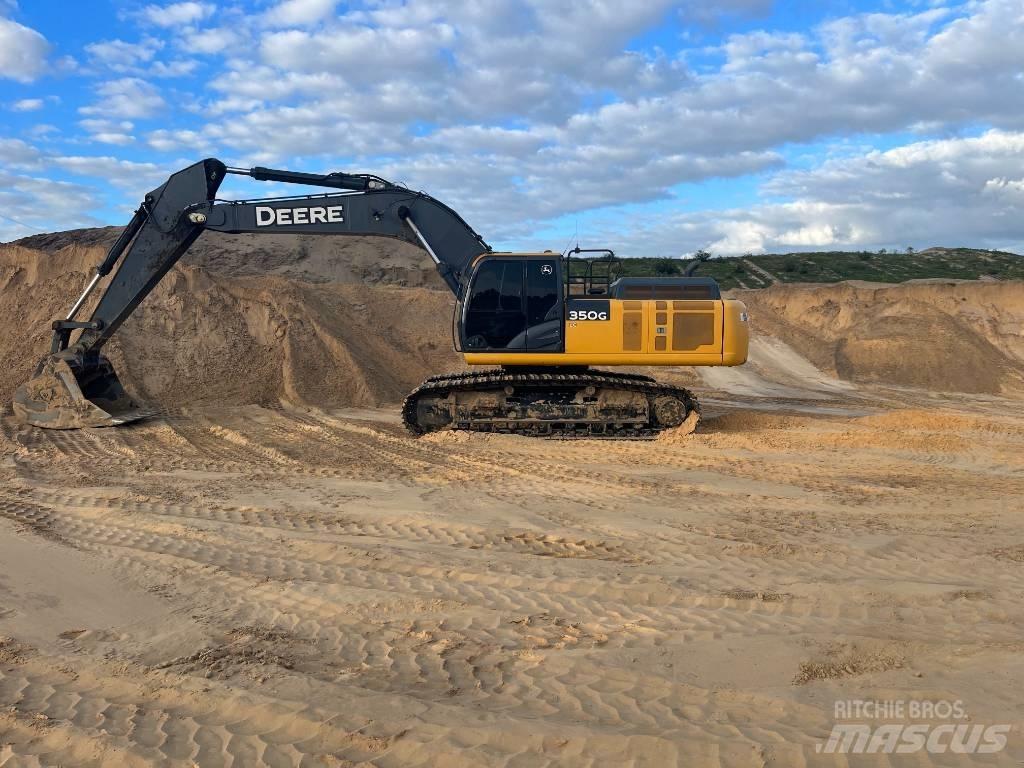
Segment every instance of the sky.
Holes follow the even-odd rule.
[[[1024,251],[1024,0],[925,1],[812,0],[451,0],[340,2],[333,0],[191,0],[166,4],[111,0],[0,0],[0,242],[44,231],[126,223],[144,195],[174,171],[209,156],[233,166],[372,173],[423,191],[454,207],[494,247],[505,250],[608,246],[624,256],[683,256],[703,247],[717,254],[965,245]],[[225,198],[266,197],[295,190],[230,177],[220,191]]]

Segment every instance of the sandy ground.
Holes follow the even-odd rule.
[[[1024,756],[1021,707],[1024,684],[1024,534],[1024,424],[1019,401],[991,397],[951,398],[903,389],[832,388],[798,400],[707,392],[708,416],[697,433],[644,442],[544,441],[515,437],[447,434],[415,440],[403,433],[392,410],[318,410],[250,406],[174,412],[131,428],[66,432],[33,431],[0,418],[0,766],[184,766],[887,765],[1019,765]],[[992,755],[829,755],[817,751],[832,729],[837,699],[961,701],[970,723],[1012,723],[1007,749]]]
[[[696,433],[643,442],[557,441],[453,433],[414,440],[401,429],[393,402],[428,375],[462,367],[449,345],[450,298],[429,288],[420,256],[358,244],[343,253],[303,240],[297,256],[285,242],[212,242],[170,273],[107,348],[130,392],[166,409],[158,419],[120,429],[49,432],[20,427],[0,406],[0,768],[31,766],[562,766],[1019,766],[1024,760],[1024,294],[1019,283],[930,282],[898,285],[781,286],[745,293],[754,329],[750,363],[739,369],[646,371],[697,390],[707,416]],[[5,403],[49,345],[49,322],[67,309],[113,232],[56,233],[0,249],[0,403]],[[1012,726],[1005,749],[991,754],[833,754],[822,748],[837,722],[837,705],[852,700],[959,704],[956,726]],[[923,719],[928,728],[951,724],[948,715]],[[867,724],[919,722],[906,715]]]

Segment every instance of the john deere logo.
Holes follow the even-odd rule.
[[[292,208],[286,207],[276,208],[268,206],[255,206],[256,227],[275,226],[339,223],[344,221],[343,205],[332,206],[296,207]]]

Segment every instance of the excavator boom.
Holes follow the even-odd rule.
[[[457,213],[435,199],[371,175],[336,173],[320,175],[263,168],[234,169],[215,159],[206,159],[172,175],[164,184],[146,195],[135,215],[96,270],[90,282],[65,319],[54,321],[51,353],[38,364],[34,377],[15,391],[14,409],[24,422],[47,428],[74,428],[119,424],[147,415],[125,392],[110,362],[100,353],[103,347],[205,229],[236,233],[291,233],[395,237],[427,251],[444,282],[457,298],[462,294],[469,264],[491,248]],[[244,175],[260,181],[317,186],[344,191],[325,194],[238,201],[217,201],[216,194],[227,175]],[[104,277],[114,272],[87,321],[75,319]],[[74,331],[81,331],[74,344],[70,342]]]

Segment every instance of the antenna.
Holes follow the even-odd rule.
[[[575,218],[575,230],[574,235],[570,238],[570,243],[574,241],[577,249],[579,248],[579,237],[578,214]],[[568,243],[563,250],[563,254],[568,254],[570,249]]]

